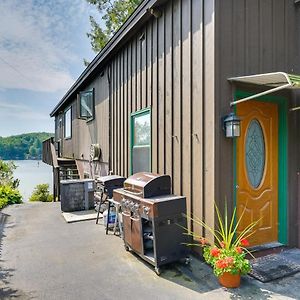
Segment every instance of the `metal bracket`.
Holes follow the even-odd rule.
[[[250,96],[242,99],[240,99],[236,101],[230,102],[230,106],[236,105],[236,104],[244,102],[252,99],[257,98],[261,96],[269,94],[286,88],[292,86],[292,84],[290,83],[277,87],[273,88],[263,92],[253,95]]]
[[[172,138],[175,138],[178,143],[179,141],[179,139],[177,135],[173,135]]]

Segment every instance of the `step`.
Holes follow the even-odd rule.
[[[79,176],[64,176],[60,177],[60,180],[75,180],[80,179]]]
[[[64,170],[60,170],[61,173],[71,173],[69,172],[73,173],[77,173],[78,175],[78,170],[76,169],[68,169]]]
[[[64,165],[59,167],[62,169],[70,168],[77,169],[77,166],[72,164],[73,165],[69,164],[71,165]]]

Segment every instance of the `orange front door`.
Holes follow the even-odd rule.
[[[237,213],[239,217],[245,208],[245,212],[239,230],[246,227],[250,222],[261,219],[255,229],[255,233],[249,238],[251,246],[273,242],[278,240],[278,109],[277,104],[254,101],[248,101],[237,105],[237,114],[241,119],[241,134],[237,141],[237,184],[236,188],[237,200]]]

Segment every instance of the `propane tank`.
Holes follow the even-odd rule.
[[[108,223],[108,228],[113,228],[115,223],[116,217],[116,212],[115,207],[111,207],[110,210],[109,218]],[[106,226],[107,222],[108,209],[106,209],[103,213],[104,226]]]

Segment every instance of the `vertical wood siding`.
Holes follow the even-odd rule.
[[[71,102],[72,110],[72,138],[67,140],[62,139],[63,157],[74,158],[80,160],[89,161],[91,144],[99,144],[102,152],[102,163],[108,165],[109,159],[109,98],[108,83],[107,70],[104,70],[103,76],[100,75],[83,88],[82,91],[87,90],[94,89],[95,109],[95,116],[94,120],[87,122],[84,120],[78,118],[79,111],[78,102],[76,98]]]
[[[203,101],[198,102],[204,94],[203,83],[203,74],[202,70],[203,54],[203,22],[198,21],[202,19],[203,11],[203,5],[195,5],[193,0],[192,5],[192,27],[191,48],[192,60],[191,64],[192,68],[191,77],[191,82],[193,89],[191,90],[192,112],[191,118],[192,126],[192,154],[191,158],[192,170],[192,190],[191,188],[193,203],[193,211],[196,212],[199,217],[203,217],[203,202],[199,201],[202,197],[204,191],[203,186],[203,153],[202,148],[203,140]],[[201,233],[203,229],[198,225],[194,223],[194,231]]]
[[[151,107],[152,115],[152,172],[172,175],[173,193],[186,195],[187,199],[188,214],[193,213],[199,217],[203,217],[203,201],[204,197],[203,182],[205,175],[203,164],[204,138],[212,139],[213,145],[213,137],[203,135],[203,112],[204,101],[209,101],[208,96],[213,94],[214,84],[214,74],[212,69],[207,80],[206,90],[203,86],[203,74],[204,62],[206,68],[210,70],[213,65],[213,46],[209,43],[205,50],[207,55],[203,57],[203,45],[207,38],[213,45],[214,37],[214,26],[213,21],[214,1],[186,0],[174,0],[168,2],[166,6],[161,7],[162,15],[159,19],[152,18],[146,24],[114,57],[111,62],[112,81],[111,85],[112,145],[112,168],[114,173],[126,176],[130,175],[130,114],[146,107]],[[209,125],[214,124],[214,115],[209,109]],[[208,176],[213,176],[213,166],[207,166],[210,172]],[[209,28],[204,37],[203,32],[204,26]],[[206,11],[206,24],[203,23],[203,16]],[[213,147],[208,150],[213,158]],[[207,185],[214,182],[208,180]]]

